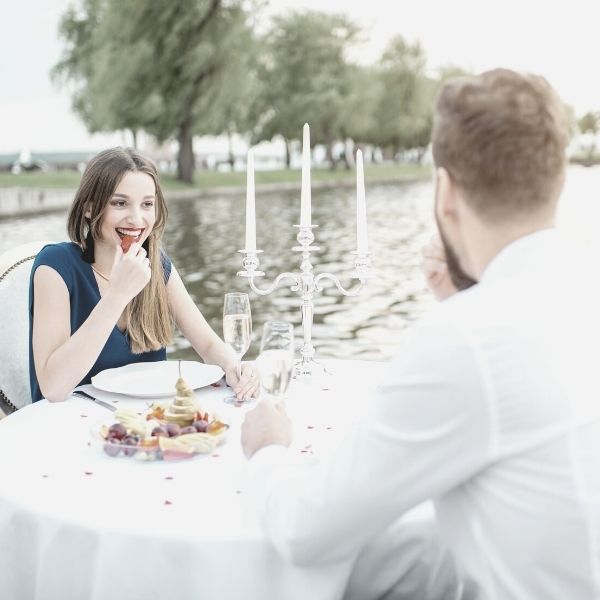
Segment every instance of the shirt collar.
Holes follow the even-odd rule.
[[[540,230],[517,239],[505,246],[490,262],[485,269],[480,279],[481,283],[490,281],[497,278],[512,274],[525,268],[529,265],[531,259],[543,259],[548,253],[549,248],[555,244],[559,236],[555,227],[551,228]]]

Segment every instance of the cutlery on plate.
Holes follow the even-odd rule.
[[[118,409],[113,405],[108,403],[93,396],[82,390],[73,390],[72,395],[81,397],[93,401],[101,406],[102,406],[113,412],[114,412]]]

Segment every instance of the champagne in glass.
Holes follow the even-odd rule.
[[[251,320],[249,315],[241,313],[239,314],[230,314],[224,315],[223,322],[224,340],[234,351],[236,355],[243,356],[249,347],[251,330]]]
[[[292,376],[294,365],[294,343],[293,328],[291,324],[280,321],[268,321],[264,324],[260,355],[257,360],[257,364],[261,377],[261,387],[268,394],[279,400],[286,393]]]
[[[232,349],[238,360],[238,377],[241,377],[241,359],[248,349],[250,344],[252,324],[249,299],[247,293],[226,293],[224,298],[223,321],[223,328],[224,340]],[[233,404],[239,404],[245,400],[239,401],[233,393],[230,397],[225,398],[225,402]]]

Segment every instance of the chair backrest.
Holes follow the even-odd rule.
[[[0,255],[0,412],[8,413],[20,408],[31,402],[29,379],[29,285],[31,270],[35,256],[48,241],[34,241],[12,248]]]

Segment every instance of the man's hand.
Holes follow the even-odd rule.
[[[251,458],[259,449],[269,445],[278,445],[289,446],[292,439],[292,424],[280,403],[276,404],[266,399],[259,402],[254,409],[246,413],[241,432],[241,439],[243,451],[247,458]]]
[[[427,283],[437,300],[443,300],[458,292],[452,281],[447,265],[445,252],[440,238],[437,234],[432,237],[430,242],[422,249],[423,262],[422,264]]]

